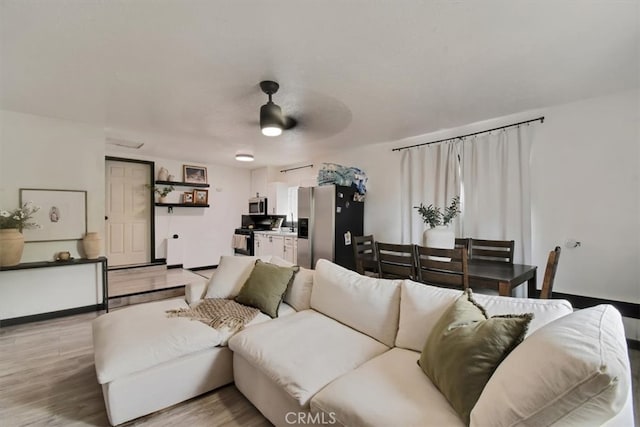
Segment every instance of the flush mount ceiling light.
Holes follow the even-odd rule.
[[[235,155],[235,159],[238,161],[246,162],[250,162],[254,161],[254,157],[252,154],[246,153],[238,153]]]
[[[296,122],[294,119],[284,116],[280,107],[272,101],[272,95],[276,93],[279,88],[279,84],[273,81],[262,81],[260,84],[261,90],[268,95],[269,99],[267,103],[260,108],[260,125],[262,133],[266,136],[278,136],[282,133],[283,129],[289,129],[295,126]]]

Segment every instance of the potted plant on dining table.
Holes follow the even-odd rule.
[[[421,202],[419,206],[415,206],[424,223],[430,227],[423,233],[423,243],[425,246],[445,249],[453,249],[455,245],[455,233],[449,226],[452,220],[460,214],[460,198],[457,196],[452,199],[451,204],[443,209],[432,204],[425,206]]]

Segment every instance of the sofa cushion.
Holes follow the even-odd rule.
[[[504,360],[486,386],[471,415],[471,424],[477,426],[550,425],[601,425],[621,410],[625,403],[630,385],[630,369],[624,330],[619,312],[611,305],[602,305],[581,310],[552,322],[532,334]]]
[[[420,357],[419,364],[424,372],[445,396],[468,425],[471,410],[478,399],[485,385],[501,361],[524,339],[532,314],[496,316],[488,318],[484,309],[473,298],[472,292],[469,288],[448,308],[433,328]]]
[[[378,355],[388,350],[388,347],[365,335],[313,310],[306,310],[292,315],[275,319],[246,329],[233,336],[229,341],[229,347],[280,386],[302,406],[307,405],[312,396],[333,380]]]
[[[320,258],[316,265],[313,287],[311,297],[311,307],[316,310],[338,321],[374,338],[390,347],[394,345],[398,325],[400,292],[401,281],[366,277]]]
[[[233,298],[237,296],[250,274],[254,267],[257,257],[229,256],[222,256],[218,265],[209,282],[205,296],[205,298]]]
[[[436,287],[415,282],[406,279],[401,285],[401,294],[399,327],[395,346],[421,352],[426,341],[434,325],[453,301],[461,295],[461,290],[456,290]],[[529,334],[549,322],[572,312],[571,304],[565,300],[545,300],[505,297],[474,294],[474,299],[482,305],[489,316],[513,313],[534,313],[534,318],[529,327]]]
[[[314,276],[314,271],[300,266],[300,270],[296,274],[293,281],[289,286],[284,296],[284,302],[290,305],[298,311],[309,309]],[[270,262],[277,265],[286,266],[294,266],[294,264],[276,256],[273,256]]]
[[[311,411],[333,414],[339,425],[355,427],[363,426],[414,426],[418,427],[463,426],[463,422],[446,399],[433,384],[421,371],[417,363],[420,353],[403,349],[393,348],[332,382],[311,399]]]
[[[227,327],[222,327],[217,329],[220,335],[220,346],[228,346],[228,341],[237,331],[232,330]],[[296,313],[296,310],[292,308],[292,307],[285,303],[280,303],[277,314],[278,313],[277,317],[287,316]],[[259,313],[252,321],[245,325],[245,329],[251,326],[266,322],[271,320],[271,317],[263,313]]]
[[[185,318],[167,317],[166,310],[189,307],[182,298],[142,304],[105,314],[94,320],[92,324],[96,373],[99,383],[103,384],[127,375],[200,350],[217,346],[221,338],[219,332],[203,323]]]

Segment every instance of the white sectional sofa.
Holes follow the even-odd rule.
[[[94,322],[96,369],[111,423],[116,425],[235,381],[239,390],[276,426],[305,425],[384,426],[453,426],[466,424],[416,363],[434,325],[462,292],[405,281],[393,281],[365,277],[321,259],[311,277],[308,270],[289,288],[275,320],[262,315],[233,336],[182,318],[166,318],[165,309],[188,305],[186,301],[174,300],[135,306],[102,316]],[[600,306],[574,313],[569,303],[563,300],[539,300],[475,295],[476,301],[484,306],[488,314],[534,313],[526,339],[502,361],[486,385],[472,411],[470,421],[472,426],[558,425],[633,425],[630,368],[620,315],[612,306]],[[187,288],[187,302],[195,303],[217,283],[199,283]],[[237,287],[247,273],[231,275],[221,262],[219,277]],[[241,261],[233,261],[240,270]]]

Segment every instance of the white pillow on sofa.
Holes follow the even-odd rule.
[[[299,270],[294,276],[294,280],[289,286],[284,296],[284,302],[292,306],[297,311],[305,310],[310,308],[310,303],[314,274],[312,270],[302,267]],[[288,267],[294,266],[294,264],[277,256],[272,256],[271,263],[281,266]]]
[[[558,425],[600,426],[620,411],[627,400],[630,388],[630,369],[624,330],[620,314],[612,305],[599,305],[562,317],[544,326],[529,336],[500,364],[487,384],[471,413],[471,426]]]
[[[219,263],[208,284],[205,298],[235,298],[250,275],[255,263],[258,258],[251,256],[222,256]]]

